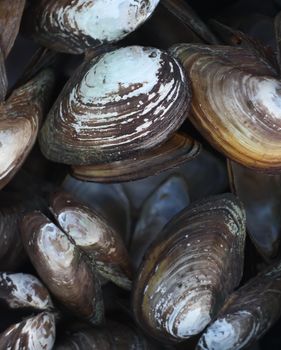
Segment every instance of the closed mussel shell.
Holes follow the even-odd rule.
[[[144,255],[149,246],[155,241],[165,225],[178,213],[184,208],[188,206],[190,202],[187,186],[185,181],[182,177],[174,175],[168,178],[157,188],[151,194],[144,203],[133,234],[130,249],[131,256],[135,267],[139,266]]]
[[[39,280],[35,277],[31,275],[22,273],[0,273],[0,300],[5,303],[11,308],[15,309],[24,308],[32,308],[38,310],[46,310],[52,307],[52,302],[49,294],[47,290]]]
[[[41,72],[27,83],[14,91],[7,100],[0,105],[0,113],[1,117],[0,124],[0,189],[6,185],[15,174],[24,161],[31,150],[35,142],[39,128],[39,124],[45,115],[47,109],[54,84],[54,75],[52,71],[48,69]]]
[[[263,57],[258,57],[256,52],[237,47],[182,44],[172,48],[171,52],[182,62],[191,79],[193,94],[191,120],[195,126],[213,146],[229,158],[245,166],[272,173],[281,170],[280,146],[281,142],[281,115],[280,110],[281,92],[281,84],[274,69]]]
[[[161,234],[161,240],[153,245],[146,255],[140,268],[133,290],[133,305],[135,317],[140,326],[153,336],[163,341],[181,341],[201,332],[217,314],[226,298],[239,283],[242,275],[243,268],[245,232],[245,214],[241,204],[236,197],[230,194],[225,194],[197,202],[183,210],[168,223]]]
[[[43,45],[58,51],[76,54],[83,53],[86,49],[95,47],[104,44],[118,41],[133,31],[147,19],[152,13],[160,0],[77,0],[73,1],[69,0],[42,0],[33,2],[29,18],[31,32],[35,40]]]
[[[262,337],[265,333],[281,316],[281,263],[280,262],[268,268],[243,286],[230,296],[220,313],[218,318],[207,328],[200,339],[197,349],[204,350],[235,350],[244,349]]]
[[[122,239],[112,226],[110,226],[104,218],[97,212],[76,200],[69,194],[62,192],[57,192],[51,198],[51,209],[60,226],[75,243],[82,250],[96,263],[97,269],[104,277],[114,282],[118,285],[130,290],[131,282],[131,265],[129,260],[129,256]]]
[[[153,148],[165,142],[180,126],[186,118],[190,102],[189,83],[182,68],[178,62],[166,52],[153,48],[137,46],[131,46],[110,51],[85,61],[68,82],[51,110],[43,127],[39,139],[42,151],[47,158],[54,161],[74,165],[109,163],[114,161],[132,158],[136,155]]]
[[[0,349],[6,349],[21,350],[25,349],[32,350],[51,350],[55,341],[55,320],[54,315],[48,312],[43,312],[35,316],[28,318],[14,325],[13,325],[4,332],[0,334]]]
[[[95,275],[93,267],[90,266],[83,255],[60,229],[45,216],[39,212],[33,212],[24,217],[21,225],[22,237],[24,246],[34,267],[43,281],[51,292],[62,304],[79,317],[87,319],[94,323],[99,323],[103,315],[99,281]]]

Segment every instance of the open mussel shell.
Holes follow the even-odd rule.
[[[62,192],[58,192],[51,196],[50,204],[52,212],[61,227],[68,236],[74,241],[75,245],[81,249],[96,265],[98,272],[104,277],[112,281],[123,288],[130,289],[132,276],[131,267],[129,256],[121,237],[106,221],[99,213],[77,201],[69,194]]]
[[[180,165],[195,158],[200,152],[200,144],[188,136],[182,133],[175,133],[169,140],[159,147],[147,151],[133,158],[114,162],[94,165],[73,166],[72,171],[72,175],[80,180],[103,182],[122,182],[136,180],[157,174]]]
[[[218,313],[225,299],[239,284],[243,270],[245,231],[245,214],[241,204],[236,197],[230,194],[224,194],[197,202],[183,210],[168,223],[160,234],[162,238],[152,246],[147,253],[139,270],[133,289],[133,307],[135,317],[139,325],[151,335],[163,341],[180,341],[200,333]]]
[[[199,350],[236,350],[243,349],[260,339],[264,334],[281,316],[281,263],[280,262],[268,268],[243,286],[230,296],[220,313],[218,318],[206,329],[199,341],[197,348]]]
[[[162,229],[176,214],[189,205],[190,200],[186,183],[182,177],[174,175],[166,179],[146,200],[143,205],[132,239],[130,247],[130,251],[135,268],[138,267],[146,251],[153,241],[157,239]]]
[[[243,203],[245,207],[247,219],[247,228],[250,238],[261,255],[267,260],[274,259],[279,254],[281,238],[281,219],[280,215],[281,199],[281,175],[271,175],[259,172],[242,166],[234,162],[228,162],[232,190],[240,199]]]
[[[25,308],[31,308],[37,310],[46,310],[52,308],[53,306],[50,296],[47,290],[39,280],[35,277],[31,275],[22,273],[0,273],[0,300],[5,303],[9,307],[14,309]]]
[[[43,312],[35,316],[28,318],[12,326],[2,333],[0,335],[0,349],[7,349],[20,350],[24,349],[33,350],[52,350],[55,340],[55,320],[54,315],[48,312]]]
[[[54,83],[54,75],[52,71],[48,69],[41,72],[26,84],[14,91],[7,101],[0,105],[0,112],[1,116],[0,125],[0,151],[1,155],[0,162],[0,188],[4,187],[14,175],[22,164],[31,150],[35,142],[39,128],[39,124],[43,117],[48,105]]]
[[[52,0],[48,2],[41,0],[33,3],[30,14],[27,18],[31,23],[31,33],[36,41],[43,45],[58,51],[75,54],[83,53],[86,49],[95,47],[104,44],[118,41],[133,31],[147,19],[152,13],[160,0],[98,0],[94,1],[88,0]]]
[[[191,120],[195,126],[214,147],[231,159],[245,166],[269,172],[281,170],[281,156],[280,152],[281,138],[281,114],[280,109],[281,93],[281,84],[277,77],[276,72],[265,59],[257,57],[255,52],[236,47],[183,44],[172,48],[171,52],[180,60],[189,74],[192,84],[193,95]]]
[[[62,183],[62,188],[73,195],[76,198],[101,214],[106,220],[121,236],[127,245],[129,241],[131,232],[131,215],[130,204],[126,194],[121,184],[104,184],[92,182],[87,182],[78,180],[68,175]]]
[[[79,317],[89,320],[94,323],[100,323],[103,316],[103,308],[99,281],[92,266],[90,266],[86,259],[78,249],[59,228],[40,212],[34,212],[24,216],[21,226],[23,244],[30,259],[37,272],[52,294],[67,308]]]
[[[68,82],[51,110],[43,127],[39,139],[42,152],[48,159],[58,162],[73,165],[84,165],[104,163],[131,158],[145,151],[153,148],[165,142],[180,126],[186,118],[190,102],[189,84],[181,66],[174,58],[167,53],[154,48],[147,48],[139,46],[132,46],[114,50],[85,61]]]

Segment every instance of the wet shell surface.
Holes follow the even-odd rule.
[[[74,199],[71,195],[63,192],[57,192],[51,198],[51,209],[60,226],[64,231],[74,241],[75,245],[87,254],[95,263],[100,274],[104,277],[129,290],[131,285],[132,272],[128,253],[121,238],[115,230],[106,221],[100,214],[79,202]]]
[[[275,259],[278,255],[281,243],[281,219],[280,215],[281,197],[281,174],[272,175],[250,169],[229,160],[228,166],[230,175],[230,179],[232,183],[232,192],[236,194],[244,204],[247,218],[247,229],[251,239],[259,253],[267,260]]]
[[[158,237],[163,228],[176,214],[189,205],[190,201],[186,182],[181,176],[170,176],[156,189],[151,194],[144,203],[132,237],[132,242],[130,246],[130,251],[135,268],[139,266],[146,251],[149,247]]]
[[[133,304],[135,317],[139,325],[151,335],[161,340],[181,341],[199,333],[205,328],[218,313],[225,299],[239,283],[242,276],[243,268],[245,232],[245,214],[240,202],[232,195],[226,194],[199,201],[182,211],[166,225],[161,235],[161,240],[155,243],[147,253],[138,273],[133,290]]]
[[[199,155],[201,150],[201,145],[190,137],[182,133],[175,133],[171,138],[162,145],[153,149],[143,153],[137,157],[109,163],[95,165],[73,166],[72,169],[72,175],[79,179],[87,181],[95,181],[104,183],[132,181],[161,173],[178,166],[183,163],[190,161]]]
[[[52,313],[47,312],[43,312],[35,316],[27,319],[10,327],[4,332],[0,334],[0,349],[12,349],[19,350],[23,349],[34,350],[52,350],[55,340],[55,319]]]
[[[102,301],[101,301],[99,280],[95,276],[94,271],[83,257],[81,253],[62,231],[45,216],[39,212],[33,212],[24,217],[21,227],[23,243],[31,261],[41,278],[55,297],[76,315],[82,318],[88,319],[95,323],[99,323],[102,317]]]
[[[44,70],[26,84],[14,91],[7,101],[0,104],[0,115],[1,113],[0,123],[0,189],[6,185],[14,175],[22,164],[31,150],[35,142],[39,128],[39,124],[43,117],[46,110],[54,83],[54,73],[50,70]]]
[[[104,163],[131,158],[138,154],[164,143],[180,126],[186,118],[190,102],[189,83],[179,63],[167,53],[158,49],[138,46],[132,46],[114,50],[85,61],[68,82],[50,112],[41,132],[40,143],[43,154],[50,160],[67,164],[76,165]]]
[[[31,308],[39,310],[45,310],[52,307],[52,302],[48,292],[39,280],[35,277],[31,275],[22,273],[0,273],[0,300],[5,303],[11,308],[15,309],[22,308]]]
[[[213,46],[190,44],[182,44],[172,48],[171,52],[180,60],[189,74],[192,84],[193,95],[191,120],[195,126],[213,146],[229,158],[245,166],[269,172],[281,170],[281,155],[280,151],[281,141],[281,84],[275,71],[265,59],[257,57],[256,53],[242,48],[223,46]]]
[[[201,350],[236,350],[243,349],[255,342],[264,335],[267,330],[281,317],[281,263],[279,262],[268,268],[231,295],[220,313],[219,317],[211,324],[203,334],[196,349]]]
[[[104,44],[118,41],[133,31],[145,21],[152,13],[160,0],[73,0],[52,0],[50,1],[42,0],[35,2],[32,15],[32,32],[34,39],[43,45],[58,51],[76,54],[83,53],[86,49],[95,47]]]

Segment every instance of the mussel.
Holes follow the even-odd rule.
[[[161,233],[161,237],[148,251],[140,267],[133,289],[133,307],[135,317],[139,325],[151,335],[163,341],[180,341],[200,333],[217,315],[224,301],[233,290],[240,282],[243,270],[245,231],[245,215],[243,207],[236,197],[230,194],[225,194],[197,202],[184,209],[167,224]]]
[[[94,1],[90,0],[53,0],[49,1],[43,0],[33,2],[30,14],[27,18],[33,38],[41,44],[58,51],[76,54],[82,53],[87,49],[95,47],[104,44],[118,41],[133,31],[147,19],[152,13],[160,0],[98,0]]]
[[[210,143],[227,157],[245,166],[267,172],[273,172],[280,171],[281,167],[280,145],[281,141],[281,116],[280,112],[281,100],[281,85],[274,67],[265,58],[257,56],[256,52],[242,48],[225,46],[214,46],[190,44],[182,44],[172,48],[171,52],[181,61],[188,73],[191,80],[193,93],[191,121]]]

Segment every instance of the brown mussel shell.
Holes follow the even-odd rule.
[[[122,240],[118,233],[107,222],[99,213],[77,201],[69,194],[62,192],[58,192],[52,196],[50,202],[51,210],[60,226],[67,235],[72,239],[76,246],[80,248],[96,265],[98,272],[104,277],[112,281],[123,288],[130,289],[132,275],[131,266],[128,253]]]
[[[75,166],[72,167],[72,175],[79,179],[87,181],[93,181],[105,183],[118,182],[123,182],[136,180],[158,174],[178,166],[185,162],[190,161],[199,155],[201,148],[200,144],[188,136],[182,133],[175,133],[169,140],[159,147],[155,148],[133,158],[109,163],[95,165]]]
[[[250,237],[257,250],[265,259],[270,261],[278,256],[280,250],[281,236],[281,218],[280,214],[281,200],[281,174],[271,175],[253,170],[240,165],[230,160],[228,164],[232,192],[236,194],[243,203],[245,207],[247,219],[247,229]]]
[[[244,349],[255,342],[264,335],[264,333],[281,317],[281,263],[280,262],[270,267],[248,282],[230,296],[220,313],[218,318],[206,329],[201,338],[196,349],[205,350],[235,350]]]
[[[223,303],[227,297],[240,282],[243,270],[245,231],[245,214],[242,206],[236,197],[230,194],[225,194],[197,202],[183,210],[166,225],[161,233],[161,239],[152,246],[148,251],[139,270],[133,289],[133,306],[135,317],[139,325],[151,335],[161,340],[181,341],[201,332],[218,313]]]
[[[281,155],[280,151],[281,141],[281,114],[280,110],[281,98],[281,84],[277,77],[275,69],[262,57],[257,57],[256,52],[237,47],[182,44],[172,48],[172,52],[182,63],[189,74],[192,84],[193,95],[191,121],[210,143],[227,157],[245,166],[268,172],[280,171],[281,167]]]
[[[35,310],[46,310],[52,308],[53,306],[50,296],[47,290],[39,280],[35,277],[31,275],[22,273],[0,273],[0,298],[1,302],[5,303],[9,307],[13,309],[26,308],[31,308]]]
[[[23,349],[34,350],[52,350],[55,340],[55,336],[56,332],[55,327],[55,319],[53,314],[48,312],[43,312],[35,316],[28,318],[12,326],[2,333],[0,335],[0,349],[12,349],[19,350]]]
[[[6,185],[15,174],[24,161],[31,150],[35,142],[41,120],[46,112],[54,83],[54,75],[52,71],[48,69],[41,72],[31,80],[20,88],[16,89],[6,101],[0,105],[0,151],[1,155],[0,162],[0,189]]]
[[[100,323],[103,316],[103,309],[99,281],[93,268],[78,249],[59,228],[40,212],[34,212],[24,216],[21,226],[23,244],[33,265],[41,278],[53,295],[66,307],[79,317],[89,320],[94,323]]]
[[[174,58],[167,53],[158,49],[138,46],[132,46],[114,50],[85,61],[68,82],[52,108],[42,129],[39,140],[42,152],[49,159],[53,161],[73,165],[84,165],[106,163],[131,158],[163,143],[179,128],[186,118],[190,102],[189,83],[181,66]]]
[[[35,0],[30,8],[30,14],[27,18],[31,33],[34,39],[42,45],[58,51],[75,54],[79,54],[84,52],[88,49],[109,43],[116,42],[135,30],[139,26],[150,16],[158,4],[159,0],[87,0]]]

